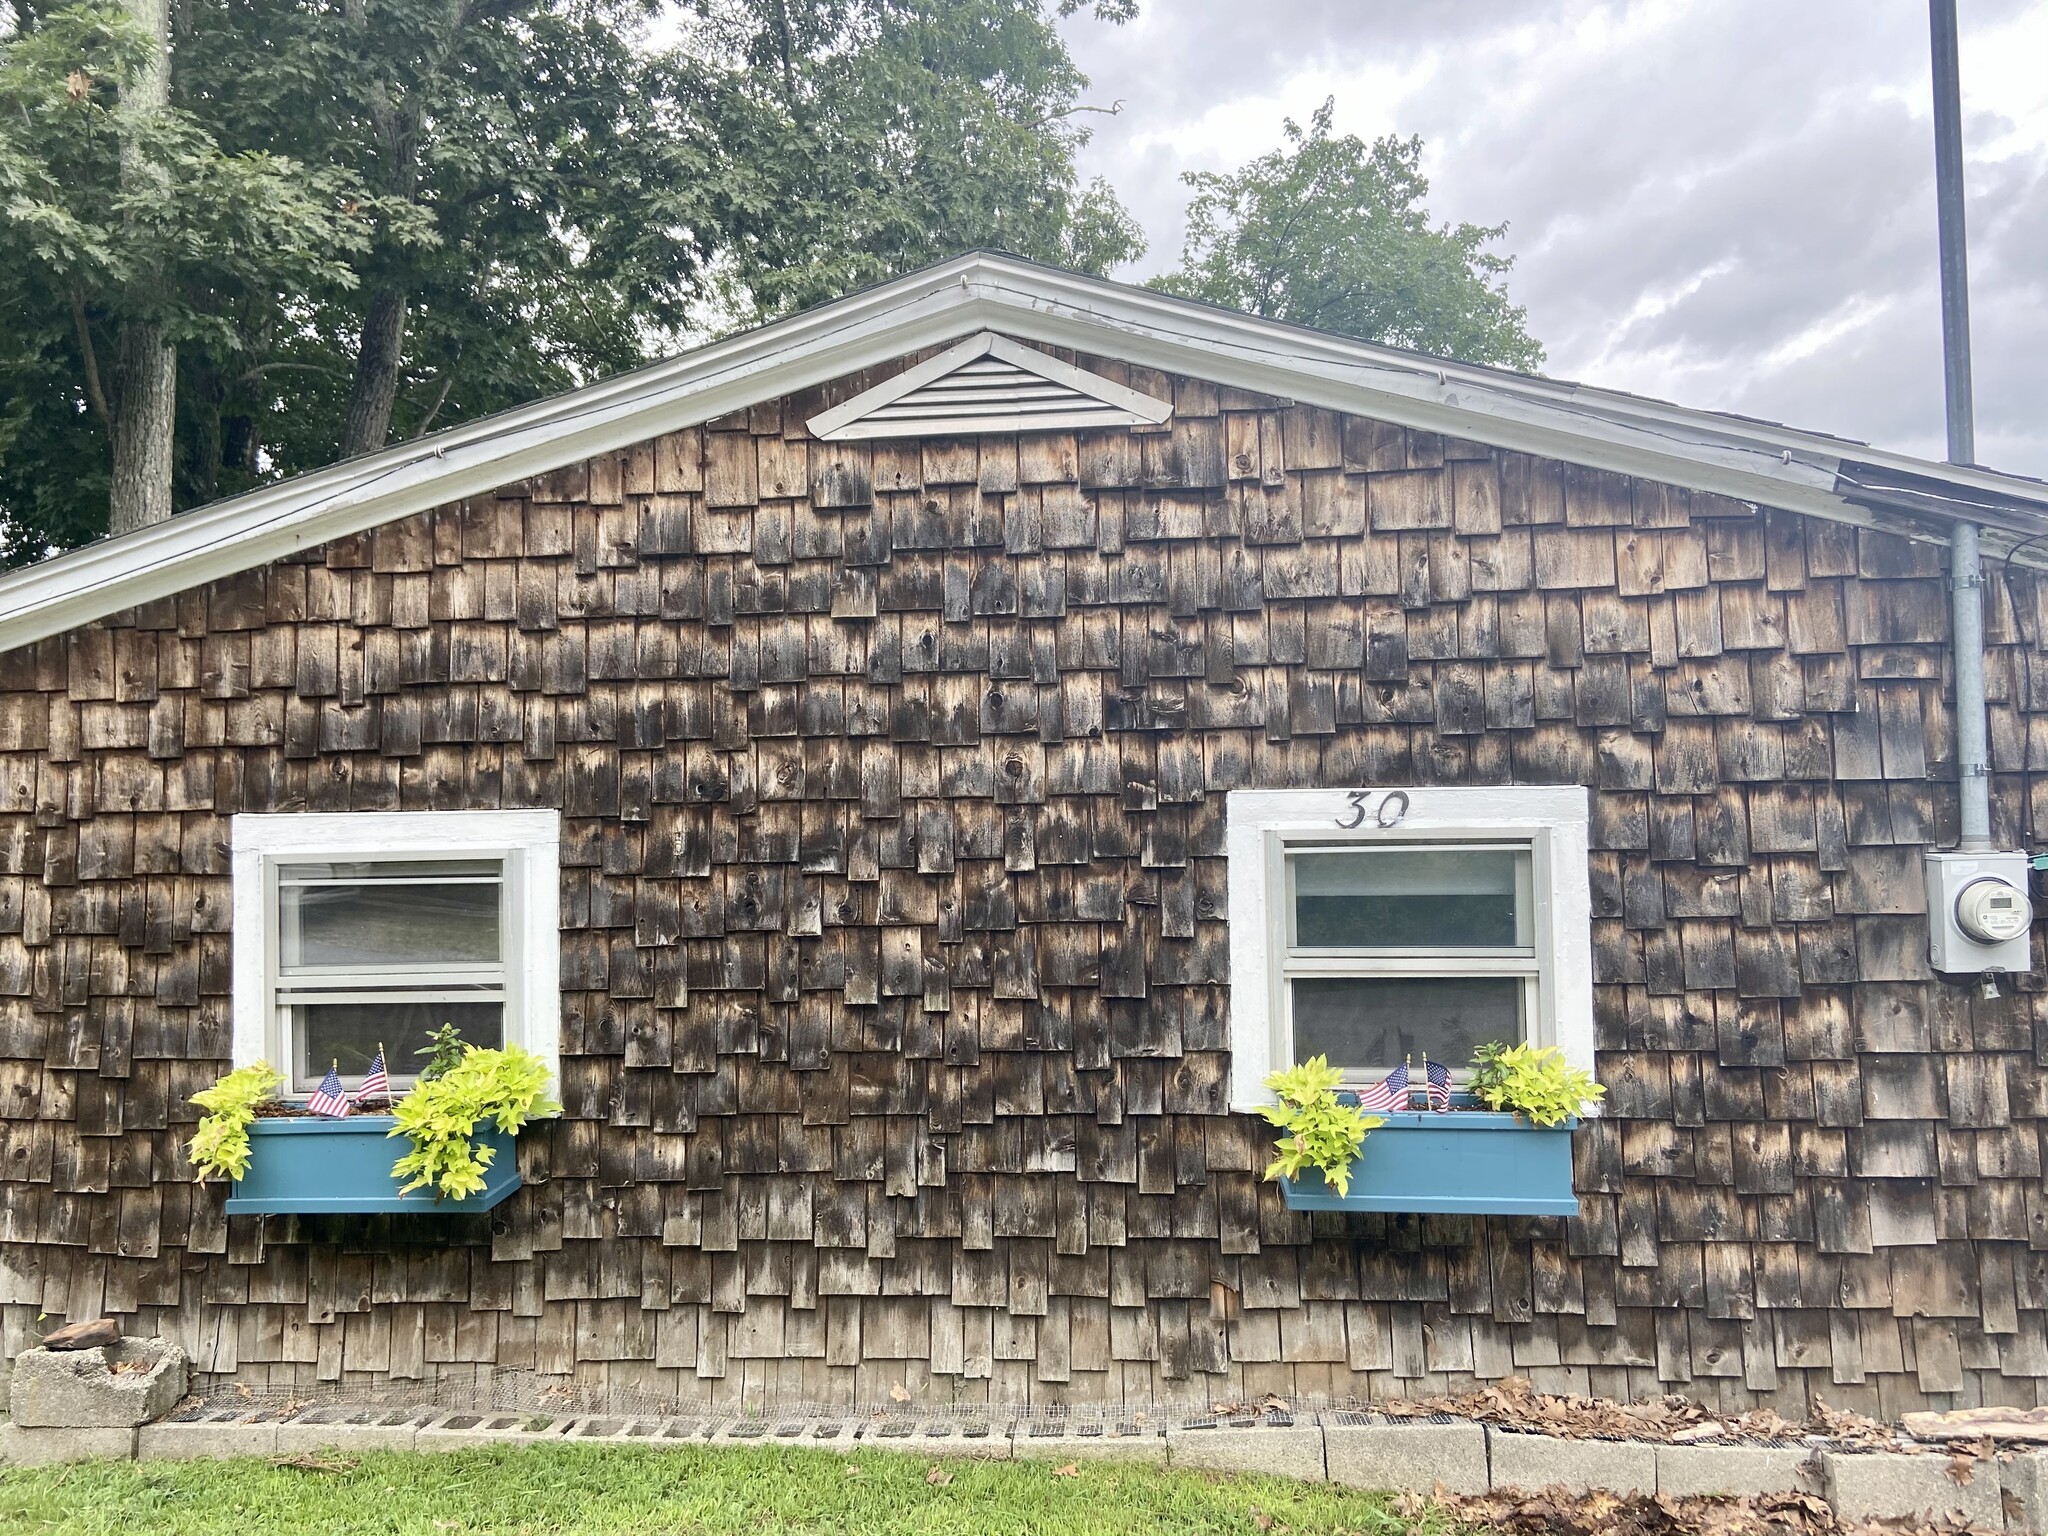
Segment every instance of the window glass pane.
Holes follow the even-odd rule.
[[[387,863],[379,865],[288,865],[279,869],[280,963],[283,967],[456,963],[496,963],[500,958],[501,868],[496,861],[477,863]]]
[[[1517,893],[1526,886],[1527,852],[1509,849],[1434,849],[1374,848],[1299,852],[1292,856],[1295,946],[1299,948],[1507,948],[1530,945],[1530,922]]]
[[[1387,1071],[1411,1057],[1419,1086],[1423,1054],[1462,1072],[1479,1046],[1491,1041],[1518,1043],[1522,1038],[1522,979],[1511,977],[1430,977],[1426,978],[1303,978],[1292,981],[1294,1051],[1296,1062],[1324,1054],[1334,1066],[1355,1072]]]
[[[411,1080],[426,1061],[414,1053],[427,1044],[429,1034],[445,1023],[454,1023],[467,1043],[492,1049],[503,1046],[503,1004],[496,1002],[380,1002],[370,1003],[323,1003],[295,1007],[293,1032],[297,1043],[293,1090],[304,1093],[318,1086],[331,1063],[337,1064],[343,1083],[353,1089],[367,1070],[380,1044],[388,1049],[387,1070],[394,1080]]]

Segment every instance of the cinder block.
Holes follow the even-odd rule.
[[[1236,1427],[1226,1425],[1188,1428],[1168,1427],[1165,1436],[1169,1466],[1213,1471],[1251,1473],[1318,1481],[1326,1480],[1323,1431],[1319,1425],[1307,1424]]]
[[[2026,1536],[2048,1536],[2048,1452],[2033,1451],[2019,1453],[2000,1465],[2001,1487],[2006,1510],[2006,1527],[2009,1532],[2022,1533]]]
[[[1994,1462],[1980,1460],[1973,1463],[1967,1484],[1951,1475],[1952,1458],[1948,1454],[1854,1453],[1827,1451],[1821,1455],[1825,1496],[1843,1521],[1959,1516],[1972,1524],[1996,1530],[2004,1524],[2000,1470]]]
[[[1071,1462],[1123,1460],[1165,1465],[1168,1455],[1165,1437],[1157,1432],[1117,1433],[1114,1425],[1101,1426],[1102,1434],[1076,1434],[1070,1427],[1055,1435],[1032,1435],[1030,1423],[1018,1423],[1012,1427],[1010,1444],[1013,1459],[1051,1460],[1056,1465]]]
[[[1672,1496],[1713,1495],[1758,1495],[1790,1491],[1820,1493],[1821,1479],[1816,1453],[1812,1448],[1690,1444],[1657,1446],[1657,1493]]]
[[[136,1450],[136,1431],[133,1427],[109,1428],[32,1427],[0,1422],[0,1465],[30,1466],[104,1459],[132,1460]]]
[[[278,1425],[271,1421],[247,1422],[231,1418],[223,1420],[177,1421],[143,1425],[137,1433],[137,1457],[146,1460],[227,1459],[275,1454]]]
[[[1440,1482],[1448,1492],[1467,1495],[1484,1494],[1490,1486],[1486,1433],[1480,1424],[1452,1424],[1368,1422],[1360,1415],[1336,1413],[1322,1416],[1328,1479],[1357,1488],[1428,1493]]]
[[[1488,1428],[1487,1435],[1492,1486],[1531,1489],[1560,1485],[1573,1493],[1599,1489],[1620,1493],[1654,1494],[1657,1489],[1657,1447],[1652,1443],[1631,1441],[1572,1440],[1555,1437],[1504,1432]]]
[[[481,1444],[506,1441],[560,1440],[581,1421],[563,1417],[472,1412],[439,1414],[412,1426],[409,1448],[424,1451],[443,1451],[470,1448]],[[537,1419],[546,1426],[537,1431],[529,1427]]]
[[[10,1390],[10,1412],[14,1423],[23,1427],[130,1428],[166,1417],[187,1391],[187,1357],[180,1347],[160,1339],[121,1339],[104,1347],[79,1350],[27,1349],[13,1361]]]
[[[354,1422],[358,1419],[375,1420],[376,1414],[346,1415],[336,1414],[323,1420],[316,1416],[276,1425],[275,1453],[286,1455],[313,1454],[330,1449],[343,1453],[384,1450],[409,1451],[417,1449],[418,1424],[408,1421],[395,1424],[376,1422]]]
[[[847,1448],[897,1451],[936,1458],[965,1458],[981,1460],[1009,1460],[1014,1455],[1008,1423],[973,1423],[958,1425],[934,1421],[917,1423],[909,1433],[897,1433],[898,1425],[864,1426],[856,1444]]]

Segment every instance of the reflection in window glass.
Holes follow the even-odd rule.
[[[304,966],[380,966],[442,963],[489,964],[500,960],[501,868],[495,862],[470,864],[303,865],[283,867],[279,872],[280,964],[287,969]]]
[[[380,1046],[388,1051],[386,1066],[393,1081],[402,1084],[415,1078],[426,1059],[417,1054],[435,1029],[453,1022],[467,1044],[490,1048],[503,1046],[503,1004],[498,1002],[381,1002],[371,1003],[319,1003],[296,1008],[294,1090],[308,1091],[319,1084],[331,1063],[336,1065],[344,1084],[352,1088],[362,1079]]]
[[[1529,917],[1517,893],[1526,887],[1527,852],[1508,849],[1372,849],[1309,850],[1293,855],[1294,946],[1305,949],[1526,948],[1531,942]]]

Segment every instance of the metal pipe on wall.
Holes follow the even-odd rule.
[[[1955,0],[1930,0],[1938,229],[1948,460],[1959,465],[1973,463],[1975,458],[1956,7]],[[1959,521],[1952,531],[1950,573],[1951,631],[1955,678],[1961,852],[1991,850],[1983,637],[1983,585],[1977,525]]]

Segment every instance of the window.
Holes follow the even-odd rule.
[[[1320,1054],[1360,1085],[1375,1081],[1406,1060],[1419,1076],[1424,1056],[1464,1073],[1477,1047],[1494,1040],[1559,1045],[1579,1065],[1592,1068],[1587,803],[1582,787],[1238,792],[1228,800],[1234,1105],[1247,1109],[1269,1100],[1262,1079],[1274,1069]]]
[[[558,815],[552,811],[240,816],[233,821],[236,1061],[269,1060],[287,1074],[291,1093],[309,1093],[334,1063],[345,1085],[356,1085],[382,1046],[394,1084],[414,1079],[418,1050],[432,1030],[452,1022],[467,1042],[485,1047],[517,1042],[554,1063],[558,1052]]]

